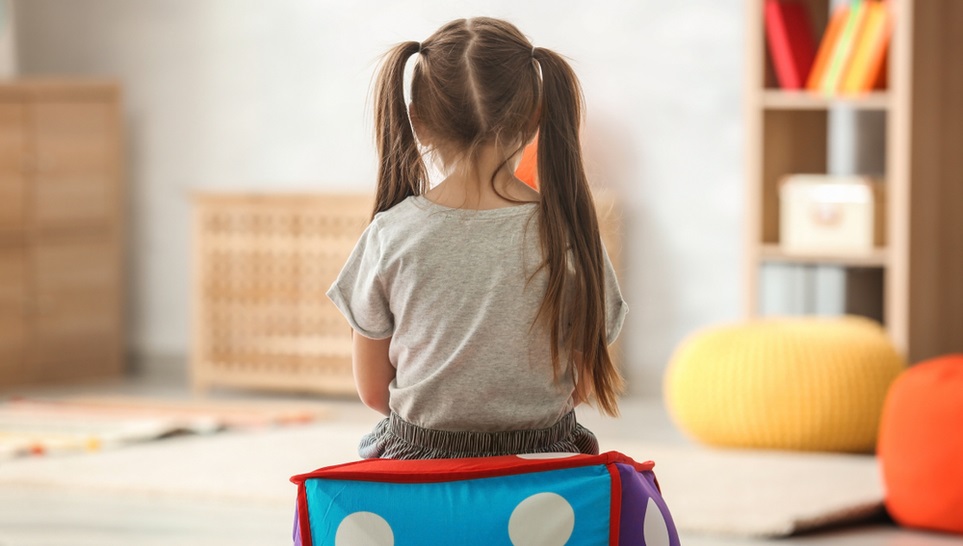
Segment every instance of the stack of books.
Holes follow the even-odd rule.
[[[804,89],[829,95],[856,94],[886,88],[886,63],[893,24],[892,10],[888,0],[851,0],[837,7],[830,16],[829,22],[817,50],[813,37],[813,31],[806,5],[798,0],[765,0],[765,23],[767,42],[777,80],[781,88],[797,90]]]

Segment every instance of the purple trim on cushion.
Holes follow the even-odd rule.
[[[622,495],[619,545],[628,546],[665,546],[663,545],[646,545],[644,534],[644,524],[646,508],[650,497],[659,508],[668,532],[669,546],[680,546],[680,541],[677,530],[668,508],[663,499],[655,482],[655,474],[650,471],[637,472],[631,465],[617,463],[622,485]]]
[[[301,533],[300,534],[299,515],[297,509],[294,514],[293,533],[292,531],[293,546],[302,546]]]

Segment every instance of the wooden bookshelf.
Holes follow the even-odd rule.
[[[767,51],[763,15],[763,0],[747,0],[747,49],[746,122],[747,236],[745,270],[745,313],[754,317],[760,309],[760,269],[767,263],[840,266],[846,273],[846,311],[880,316],[895,345],[913,362],[944,353],[963,351],[963,119],[963,15],[963,3],[958,0],[901,0],[893,3],[895,24],[888,62],[888,90],[840,97],[778,89]],[[884,118],[887,244],[863,255],[799,255],[785,252],[780,248],[778,182],[784,175],[796,173],[824,173],[828,171],[829,114],[837,108],[879,112]],[[819,38],[827,24],[830,0],[806,0]]]

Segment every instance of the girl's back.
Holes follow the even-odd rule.
[[[573,407],[593,395],[604,410],[613,414],[621,380],[605,348],[617,335],[626,310],[612,268],[600,242],[594,208],[582,168],[578,140],[578,84],[566,63],[550,51],[532,47],[516,28],[502,21],[481,18],[451,22],[423,43],[402,43],[389,53],[379,78],[376,122],[381,160],[375,216],[329,293],[356,332],[354,368],[362,400],[389,416],[361,445],[362,456],[424,458],[544,451],[598,451],[592,434],[575,423]],[[539,164],[540,192],[531,203],[512,174],[514,160],[539,131]],[[430,189],[414,134],[441,162],[449,177]],[[417,53],[409,115],[403,96],[405,60]]]
[[[534,203],[486,210],[453,209],[439,205],[422,196],[412,197],[374,219],[344,270],[355,283],[340,282],[331,296],[348,310],[353,329],[372,339],[391,335],[389,359],[398,364],[396,380],[390,387],[391,408],[406,420],[424,427],[448,430],[500,431],[549,427],[573,408],[572,395],[574,387],[570,369],[555,378],[552,370],[549,332],[535,320],[547,286],[547,272],[538,268],[544,262],[537,230],[537,208]],[[611,337],[617,332],[620,307],[611,305]],[[619,303],[622,299],[614,282],[610,295]]]

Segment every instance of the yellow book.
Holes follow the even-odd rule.
[[[865,24],[859,37],[850,63],[843,78],[840,90],[844,93],[850,94],[871,91],[880,75],[882,65],[886,56],[891,30],[891,14],[888,7],[878,2],[874,2],[869,5]]]

